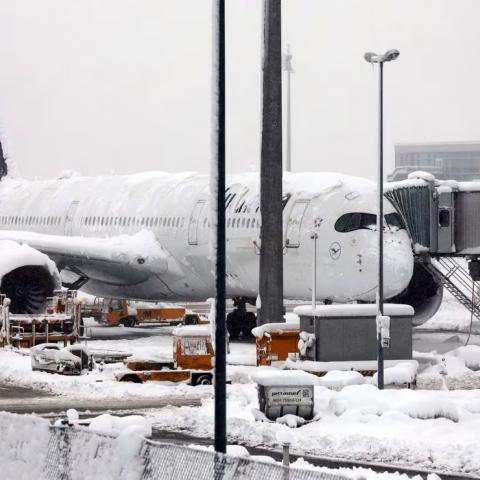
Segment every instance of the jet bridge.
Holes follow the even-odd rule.
[[[475,317],[480,321],[480,300],[475,282],[480,281],[480,182],[438,181],[433,175],[423,172],[413,172],[407,180],[390,183],[385,186],[385,194],[402,216],[413,241],[416,260],[439,281],[461,303],[470,310]],[[462,256],[468,263],[468,272],[461,260]]]

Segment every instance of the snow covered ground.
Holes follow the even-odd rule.
[[[480,470],[477,433],[480,428],[480,348],[474,345],[461,347],[466,338],[465,334],[416,334],[415,347],[420,365],[417,390],[397,389],[378,390],[368,379],[361,385],[352,374],[344,381],[351,384],[340,389],[334,377],[321,380],[322,385],[315,386],[315,421],[294,429],[282,424],[256,421],[252,410],[258,408],[257,390],[250,376],[256,371],[254,345],[250,343],[232,343],[229,358],[228,375],[233,382],[228,387],[228,429],[230,442],[278,447],[284,437],[289,437],[294,453],[321,455],[478,474]],[[66,397],[86,398],[151,397],[174,395],[201,399],[201,407],[168,407],[148,414],[148,422],[156,428],[190,432],[195,435],[209,437],[213,436],[213,392],[211,386],[196,386],[150,382],[142,385],[115,382],[114,371],[124,367],[120,364],[105,365],[103,369],[76,378],[31,371],[29,355],[3,349],[0,353],[0,382],[35,388]],[[137,357],[172,358],[172,327],[159,327],[143,329],[118,328],[97,329],[104,339],[90,340],[87,345],[93,349],[119,350],[131,353]],[[469,313],[447,297],[438,313],[428,325],[449,325],[449,330],[469,322]],[[479,336],[473,336],[471,343],[480,343]],[[327,383],[337,388],[328,390]]]

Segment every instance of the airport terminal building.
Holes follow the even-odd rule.
[[[420,170],[430,172],[437,178],[443,180],[452,179],[460,181],[480,180],[480,142],[449,142],[447,143],[435,143],[399,144],[395,145],[395,168],[392,174],[388,175],[388,181],[397,181],[406,179],[409,173]]]

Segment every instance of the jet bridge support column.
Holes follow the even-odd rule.
[[[263,104],[260,193],[261,221],[261,234],[259,291],[261,304],[257,325],[283,321],[283,237],[282,214],[282,66],[281,39],[281,0],[264,0],[264,33],[263,86]]]

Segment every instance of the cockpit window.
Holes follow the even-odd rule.
[[[363,229],[368,229],[372,230],[376,228],[377,216],[373,214],[357,212],[353,213],[347,213],[338,218],[335,224],[335,230],[342,233],[352,232],[353,231]],[[396,213],[385,214],[385,222],[391,230],[395,230],[405,229],[404,223],[400,215]]]
[[[357,212],[359,213],[348,213],[343,215],[339,217],[335,224],[335,230],[344,233],[349,232],[361,229],[374,229],[376,225],[376,215],[367,213]]]
[[[401,217],[398,213],[389,213],[391,214],[386,214],[385,217],[386,222],[390,229],[397,230],[404,229],[406,228],[404,223]]]

